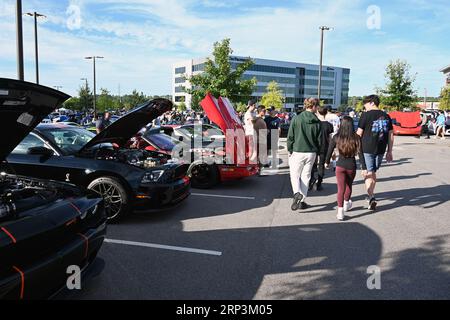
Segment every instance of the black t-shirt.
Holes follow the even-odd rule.
[[[392,121],[390,117],[384,111],[378,110],[372,110],[362,114],[361,118],[360,118],[358,127],[364,130],[362,141],[362,147],[363,153],[373,154],[375,155],[384,154],[388,145],[389,131],[393,130]]]
[[[328,150],[330,140],[330,136],[334,131],[333,125],[327,121],[321,121],[321,134],[320,139],[321,145],[320,150],[320,154],[326,154]]]
[[[266,116],[264,120],[267,126],[268,133],[267,140],[268,149],[271,149],[272,142],[271,139],[272,139],[271,132],[273,130],[277,130],[279,129],[281,124],[281,120],[277,117]]]

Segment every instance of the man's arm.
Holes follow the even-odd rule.
[[[293,150],[294,139],[295,135],[294,124],[295,126],[295,121],[292,121],[289,128],[287,139],[287,145],[288,153],[291,154],[292,154]]]
[[[360,137],[362,137],[364,133],[364,130],[360,128],[358,128],[357,133]]]
[[[388,140],[388,152],[387,150],[386,158],[387,162],[392,162],[393,160],[393,154],[394,136],[394,131],[392,130],[389,131]]]

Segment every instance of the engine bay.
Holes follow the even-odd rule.
[[[95,159],[100,160],[118,161],[119,162],[126,163],[142,168],[146,169],[158,167],[167,163],[169,158],[163,154],[159,153],[145,150],[133,149],[128,149],[122,148],[117,150],[109,148],[99,148],[95,153]]]
[[[35,179],[24,178],[2,173],[0,176],[0,223],[9,220],[13,220],[19,218],[20,214],[25,211],[34,208],[50,203],[61,197],[61,189],[49,182],[45,182]]]

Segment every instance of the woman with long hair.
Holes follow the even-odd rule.
[[[353,182],[356,175],[356,155],[358,155],[363,169],[365,170],[366,166],[361,148],[361,138],[356,134],[352,118],[348,116],[344,116],[341,121],[340,127],[337,133],[331,140],[325,162],[326,167],[329,168],[330,160],[335,149],[337,149],[339,154],[338,160],[336,164],[336,174],[338,190],[337,193],[338,211],[337,216],[338,220],[343,221],[345,218],[345,212],[352,210],[352,203],[351,199]]]

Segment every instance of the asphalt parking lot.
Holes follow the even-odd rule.
[[[211,190],[192,190],[193,195],[179,207],[166,212],[150,215],[135,215],[116,225],[109,225],[108,242],[103,245],[98,257],[106,263],[103,272],[84,285],[83,290],[72,295],[73,299],[324,299],[450,299],[450,172],[448,168],[450,156],[450,140],[419,140],[412,137],[396,137],[393,163],[383,165],[377,187],[378,210],[372,214],[365,209],[363,183],[359,173],[354,188],[354,209],[345,222],[337,222],[335,215],[335,178],[330,170],[322,192],[312,192],[307,202],[312,206],[304,212],[291,212],[291,190],[286,161],[286,150],[279,151],[282,161],[280,172],[266,171],[266,175],[219,186]],[[367,267],[377,265],[381,270],[381,290],[367,289]]]

